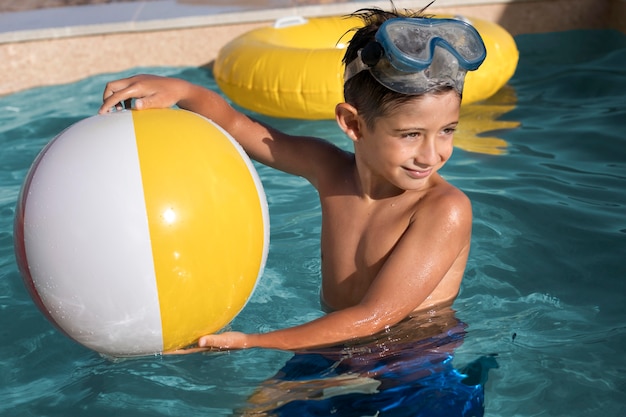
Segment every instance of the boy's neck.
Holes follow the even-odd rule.
[[[357,158],[354,165],[354,180],[357,187],[357,193],[362,199],[373,202],[391,198],[396,198],[406,193],[406,190],[400,188],[392,184],[383,178],[375,175],[368,169],[360,165]]]

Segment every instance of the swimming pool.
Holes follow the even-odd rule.
[[[492,369],[485,387],[485,414],[490,416],[623,415],[626,408],[626,361],[623,354],[626,341],[626,267],[623,262],[626,251],[626,137],[622,131],[626,123],[626,35],[610,31],[578,32],[516,36],[521,60],[509,90],[485,104],[473,106],[471,115],[489,120],[499,112],[503,128],[480,136],[493,138],[486,146],[501,152],[471,152],[460,146],[442,174],[470,196],[474,209],[473,247],[461,293],[455,303],[456,317],[467,324],[467,333],[454,355],[453,364],[459,368],[481,357],[497,354],[498,369]],[[0,98],[0,371],[0,414],[21,416],[114,415],[119,416],[228,415],[250,406],[246,401],[264,381],[274,376],[293,355],[285,351],[255,350],[204,355],[110,361],[72,342],[51,327],[28,298],[13,258],[12,221],[19,188],[30,163],[45,143],[67,126],[96,112],[104,83],[111,78],[146,71],[179,76],[215,89],[211,73],[195,68],[139,68],[126,73],[93,77],[70,85],[34,89]],[[248,331],[264,331],[297,324],[319,316],[319,206],[314,190],[304,181],[257,165],[268,196],[272,228],[270,252],[264,276],[247,308],[231,323],[233,328]],[[313,132],[345,147],[349,146],[332,121],[270,120],[279,127],[295,132]],[[299,389],[310,394],[326,387],[324,378]],[[459,144],[467,140],[460,131]],[[358,389],[368,390],[367,380]]]

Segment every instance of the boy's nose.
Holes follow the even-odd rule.
[[[420,145],[417,150],[415,158],[416,163],[420,165],[424,165],[431,166],[436,165],[439,161],[438,153],[437,148],[435,141],[429,138],[428,140],[424,140]]]

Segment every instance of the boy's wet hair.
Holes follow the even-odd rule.
[[[386,115],[396,107],[423,95],[409,95],[392,91],[382,85],[367,71],[361,71],[344,83],[344,98],[346,102],[355,107],[364,120],[369,128],[373,128],[375,119]],[[391,9],[387,11],[377,8],[362,8],[347,17],[358,17],[364,22],[364,26],[356,30],[347,48],[342,62],[346,65],[358,58],[358,52],[368,44],[375,41],[375,35],[382,24],[387,20],[400,17],[419,18],[425,18],[424,11],[432,2],[422,9],[416,12],[408,10],[398,11],[392,1]],[[440,94],[454,89],[448,85],[443,87],[429,90],[428,94]]]

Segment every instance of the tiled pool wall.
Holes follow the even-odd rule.
[[[293,15],[309,17],[347,14],[360,7],[373,6],[388,8],[389,1],[349,2],[271,8],[277,2],[267,1],[265,8],[252,0],[232,1],[230,7],[192,9],[191,2],[157,1],[139,2],[129,9],[131,3],[113,3],[106,5],[80,6],[53,11],[49,10],[0,14],[0,96],[33,87],[71,82],[96,74],[121,71],[140,66],[199,66],[210,65],[223,45],[237,36],[254,28],[266,25],[278,18]],[[513,34],[560,31],[576,29],[616,29],[626,32],[626,0],[507,0],[503,1],[459,0],[437,0],[429,12],[466,15],[497,22]],[[397,8],[418,9],[428,2],[395,0]],[[141,5],[141,13],[135,8]]]

